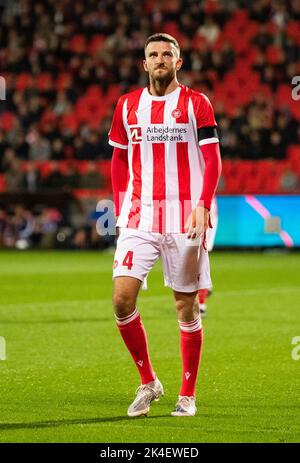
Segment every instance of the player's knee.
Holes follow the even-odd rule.
[[[113,303],[115,312],[118,317],[124,317],[128,315],[130,315],[130,313],[134,311],[135,307],[135,303],[129,295],[124,293],[117,293],[113,295]]]
[[[197,300],[196,299],[193,306],[194,318],[197,318],[200,314],[199,304]]]
[[[176,307],[178,319],[184,320],[187,319],[193,318],[194,310],[194,302],[191,298],[191,300],[182,299],[178,299],[177,301],[176,299]]]
[[[176,308],[177,312],[181,312],[185,311],[186,307],[185,301],[181,300],[177,300],[176,303]]]

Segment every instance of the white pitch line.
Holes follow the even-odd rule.
[[[20,303],[0,304],[0,309],[19,308],[25,309],[28,308],[44,308],[60,306],[85,305],[113,304],[110,297],[106,299],[83,300],[57,301],[37,302],[21,304]],[[249,290],[215,291],[214,294],[214,298],[219,297],[248,296],[254,296],[260,294],[283,294],[293,292],[300,292],[300,287],[291,287],[279,288],[276,287],[272,288],[264,288]],[[140,299],[141,302],[153,302],[161,300],[168,300],[172,301],[172,292],[168,294],[159,296],[151,296],[147,297],[143,296]]]

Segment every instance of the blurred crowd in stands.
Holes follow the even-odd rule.
[[[27,208],[24,208],[21,204],[17,204],[8,210],[4,206],[0,206],[0,247],[3,246],[8,248],[15,247],[21,249],[25,249],[30,246],[51,247],[53,244],[58,225],[61,219],[61,213],[56,209],[46,208],[39,210],[38,209],[33,212]]]
[[[108,249],[114,245],[114,236],[105,235],[99,236],[96,225],[97,221],[102,214],[93,210],[84,217],[80,224],[76,225],[72,219],[68,218],[68,213],[63,213],[59,208],[53,207],[46,207],[39,205],[32,207],[27,207],[19,203],[7,206],[0,205],[0,248],[16,248],[22,250],[30,248],[39,248],[46,249],[50,248],[91,249]]]
[[[27,162],[23,169],[21,162],[9,147],[5,152],[1,168],[4,173],[5,191],[10,192],[15,192],[20,191],[34,193],[42,190],[47,191],[56,190],[71,191],[74,189],[101,189],[104,184],[104,180],[98,168],[98,164],[94,161],[88,161],[85,165],[85,169],[84,173],[80,173],[75,164],[71,162],[63,163],[64,169],[62,169],[59,161],[53,160],[46,164],[47,172],[43,177],[38,163],[31,161]]]
[[[300,142],[300,101],[292,98],[292,78],[300,74],[300,0],[257,0],[250,2],[243,0],[115,0],[5,0],[0,3],[0,68],[6,84],[6,99],[0,102],[0,188],[11,191],[49,189],[103,188],[105,173],[101,173],[101,162],[111,158],[112,151],[107,136],[115,103],[121,94],[147,84],[147,77],[142,68],[144,40],[154,32],[167,32],[176,37],[181,47],[184,65],[179,74],[180,82],[208,95],[214,106],[219,127],[223,159],[253,161],[268,159],[279,161],[282,173],[293,178],[287,191],[300,191],[300,150],[295,156],[295,149]],[[226,175],[236,171],[229,166],[224,171],[220,191],[231,193]],[[49,163],[46,174],[41,172],[40,163]],[[84,171],[78,167],[82,161],[90,161]],[[62,161],[69,163],[63,170],[59,167]],[[290,156],[291,146],[294,154]]]
[[[113,107],[119,94],[147,84],[147,77],[142,70],[143,46],[146,37],[154,32],[165,31],[174,34],[181,44],[184,67],[180,74],[181,81],[208,94],[214,104],[220,129],[223,156],[256,159],[270,157],[277,159],[284,159],[288,145],[299,143],[299,112],[290,100],[279,106],[276,101],[276,92],[284,92],[282,85],[291,85],[292,77],[300,74],[300,0],[217,1],[181,0],[158,1],[108,0],[47,0],[42,2],[29,0],[9,0],[1,10],[0,51],[1,74],[6,80],[6,100],[0,103],[0,151],[2,159],[8,145],[18,159],[43,161],[47,160],[78,159],[100,160],[111,156],[111,147],[106,143]]]

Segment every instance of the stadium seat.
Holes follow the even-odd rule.
[[[103,94],[101,87],[98,85],[90,85],[87,90],[85,97],[87,100],[88,101],[94,101],[101,105]]]
[[[51,165],[49,161],[44,161],[46,162],[37,162],[37,166],[39,170],[42,177],[43,178],[45,178],[50,174],[51,170]]]
[[[50,73],[41,73],[36,77],[35,84],[39,91],[44,92],[49,90],[52,89],[53,85],[53,82],[52,77]]]
[[[249,20],[249,15],[247,10],[245,9],[237,9],[233,14],[231,22],[233,24],[239,24],[242,28]]]
[[[99,200],[104,199],[102,198],[107,198],[111,197],[111,192],[108,188],[104,188],[102,189],[74,189],[73,192],[74,196],[79,199],[93,198]]]
[[[288,159],[290,162],[291,167],[293,171],[300,175],[300,145],[293,145],[289,147],[288,152]]]
[[[87,47],[87,52],[92,55],[94,55],[98,53],[101,50],[106,39],[106,37],[105,35],[95,34],[97,35],[93,35]]]
[[[282,84],[280,84],[277,90],[275,97],[275,101],[277,106],[279,107],[283,105],[288,105],[290,104],[291,96],[291,85],[286,83]]]
[[[87,45],[85,36],[80,34],[77,34],[73,36],[70,42],[69,48],[72,52],[79,53],[83,53],[86,51]]]
[[[224,192],[227,194],[236,194],[241,193],[241,181],[239,177],[235,177],[235,176],[233,177],[229,177],[225,178],[226,191]]]
[[[13,113],[9,111],[5,111],[4,113],[0,115],[0,128],[4,130],[4,132],[8,132],[12,130],[16,117]]]
[[[71,74],[67,72],[63,72],[61,73],[60,73],[56,81],[55,86],[57,91],[65,90],[69,88],[71,86],[72,78]]]
[[[267,50],[266,53],[266,57],[269,64],[275,65],[280,63],[283,59],[283,53],[282,48],[277,45],[270,45]]]
[[[164,32],[176,37],[178,36],[179,32],[178,28],[178,24],[176,22],[172,21],[167,21],[169,22],[165,22],[164,27]],[[170,3],[172,3],[171,1]]]
[[[119,84],[113,84],[109,86],[108,92],[102,97],[104,98],[107,105],[117,104],[116,103],[121,94],[121,88]]]
[[[4,174],[0,174],[0,192],[4,192],[5,190],[5,179]]]
[[[88,163],[88,161],[77,161],[76,166],[78,171],[81,175],[85,173],[87,169]]]
[[[16,77],[15,86],[16,90],[23,91],[32,86],[33,80],[32,75],[28,73],[22,72],[24,73],[17,74]]]
[[[299,101],[294,101],[296,100],[291,99],[290,106],[291,114],[292,112],[293,117],[299,121],[300,121],[300,105]]]
[[[61,121],[61,127],[64,129],[69,131],[73,133],[76,133],[78,129],[79,125],[79,123],[76,112],[74,111],[71,112],[62,116]]]
[[[285,31],[288,36],[293,38],[300,47],[300,38],[299,21],[294,20],[290,20],[292,21],[289,21],[286,27]]]
[[[296,159],[300,160],[300,145],[291,145],[288,149],[288,158],[292,160]]]
[[[104,161],[100,161],[98,164],[99,171],[104,178],[105,180],[105,185],[110,191],[112,190],[111,181],[111,161],[109,160],[102,160]]]

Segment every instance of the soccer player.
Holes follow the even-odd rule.
[[[196,384],[202,344],[202,327],[199,315],[194,313],[194,303],[199,289],[211,287],[208,253],[202,244],[202,238],[209,225],[209,211],[221,171],[221,163],[216,123],[211,103],[206,96],[180,84],[176,78],[182,64],[178,42],[169,34],[159,33],[149,37],[145,43],[144,69],[149,75],[149,86],[128,93],[120,97],[116,106],[109,135],[109,142],[114,148],[112,163],[112,182],[119,235],[114,261],[113,277],[114,281],[113,300],[117,326],[139,372],[142,383],[137,390],[135,399],[128,409],[128,416],[133,417],[148,414],[152,400],[159,400],[164,391],[151,362],[146,333],[137,306],[137,299],[142,283],[158,258],[162,258],[165,279],[173,291],[179,324],[182,365],[182,383],[173,416],[193,416],[196,412]]]

